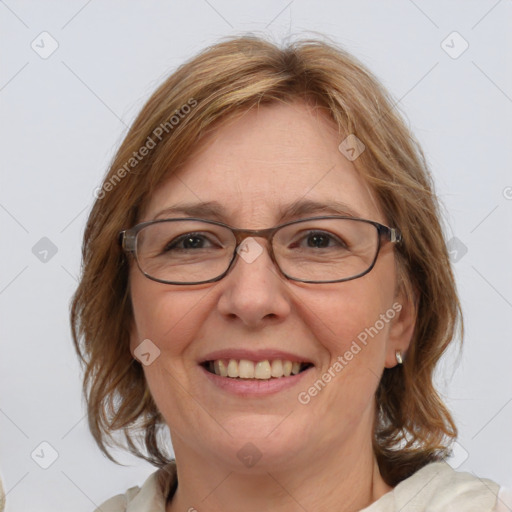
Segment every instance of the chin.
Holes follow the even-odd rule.
[[[231,470],[240,473],[264,473],[278,469],[286,470],[295,465],[299,459],[307,455],[305,447],[315,444],[308,441],[304,429],[297,424],[297,419],[291,420],[292,415],[288,413],[281,415],[272,415],[252,414],[240,415],[224,422],[222,426],[226,429],[217,440],[213,435],[209,439],[211,443],[207,449],[216,459]],[[204,435],[202,439],[208,439]]]

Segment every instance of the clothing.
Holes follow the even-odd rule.
[[[5,507],[5,494],[1,478],[0,479],[0,512],[3,512]]]
[[[367,507],[359,512],[491,512],[495,509],[499,486],[490,480],[476,477],[469,473],[454,471],[447,463],[437,462],[429,464],[398,484],[395,488]],[[142,487],[132,487],[125,494],[116,496],[105,502],[95,512],[165,512],[166,497],[174,493],[177,485],[176,465],[172,463],[150,475]]]

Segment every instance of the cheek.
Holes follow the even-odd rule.
[[[200,328],[203,323],[202,313],[207,297],[208,290],[197,290],[193,293],[188,291],[172,289],[172,287],[154,282],[142,277],[135,276],[131,283],[131,293],[134,316],[134,325],[132,333],[131,346],[132,354],[143,340],[150,340],[157,356],[147,365],[142,366],[151,393],[159,409],[167,420],[172,419],[172,424],[176,423],[176,418],[185,418],[194,410],[195,402],[190,400],[190,392],[194,385],[191,379],[191,370],[195,360],[190,353],[190,349],[194,347],[193,341],[198,339]]]
[[[357,340],[364,344],[365,340],[380,337],[385,337],[389,328],[389,323],[394,315],[394,310],[392,310],[393,297],[386,285],[380,286],[372,286],[370,280],[366,283],[364,278],[344,283],[335,290],[316,297],[309,297],[308,303],[309,307],[304,309],[304,314],[308,315],[308,323],[315,326],[315,333],[319,342],[332,353],[340,354],[349,349],[352,341]]]
[[[148,339],[157,346],[161,353],[171,358],[181,355],[187,348],[196,335],[202,323],[201,313],[202,309],[201,305],[206,297],[208,290],[201,290],[189,291],[181,289],[177,290],[169,286],[135,276],[131,284],[131,296],[134,314],[134,327],[132,333],[131,347],[133,352],[134,348],[143,340]]]
[[[362,279],[347,282],[335,292],[325,295],[315,301],[309,301],[308,308],[304,308],[303,317],[309,325],[324,356],[321,367],[314,381],[301,391],[298,400],[300,404],[314,408],[314,415],[324,418],[325,436],[326,441],[336,436],[342,428],[358,425],[362,420],[371,424],[374,403],[372,399],[378,386],[385,363],[386,355],[386,343],[391,323],[395,313],[392,294],[380,292],[385,287],[369,286]]]
[[[396,313],[394,307],[394,277],[393,266],[376,266],[372,272],[358,279],[339,284],[334,287],[314,294],[308,289],[308,301],[302,300],[309,306],[303,308],[301,315],[309,326],[324,354],[320,378],[329,384],[329,393],[337,408],[349,400],[353,406],[361,398],[361,407],[367,398],[374,393],[385,364],[389,332]]]

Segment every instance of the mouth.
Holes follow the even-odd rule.
[[[245,359],[217,359],[205,361],[200,365],[208,372],[217,376],[231,379],[251,381],[252,380],[266,381],[281,379],[300,374],[313,366],[311,362],[304,362],[292,361],[284,359],[268,359],[256,361]]]

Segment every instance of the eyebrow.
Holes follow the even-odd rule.
[[[317,201],[300,199],[288,204],[280,206],[279,210],[278,223],[282,223],[309,215],[338,215],[356,218],[361,218],[361,215],[343,202],[335,201]],[[153,220],[161,218],[171,218],[175,215],[180,215],[210,220],[214,220],[229,224],[228,220],[233,218],[222,204],[216,201],[207,201],[209,202],[191,203],[180,203],[166,208],[157,213]]]

